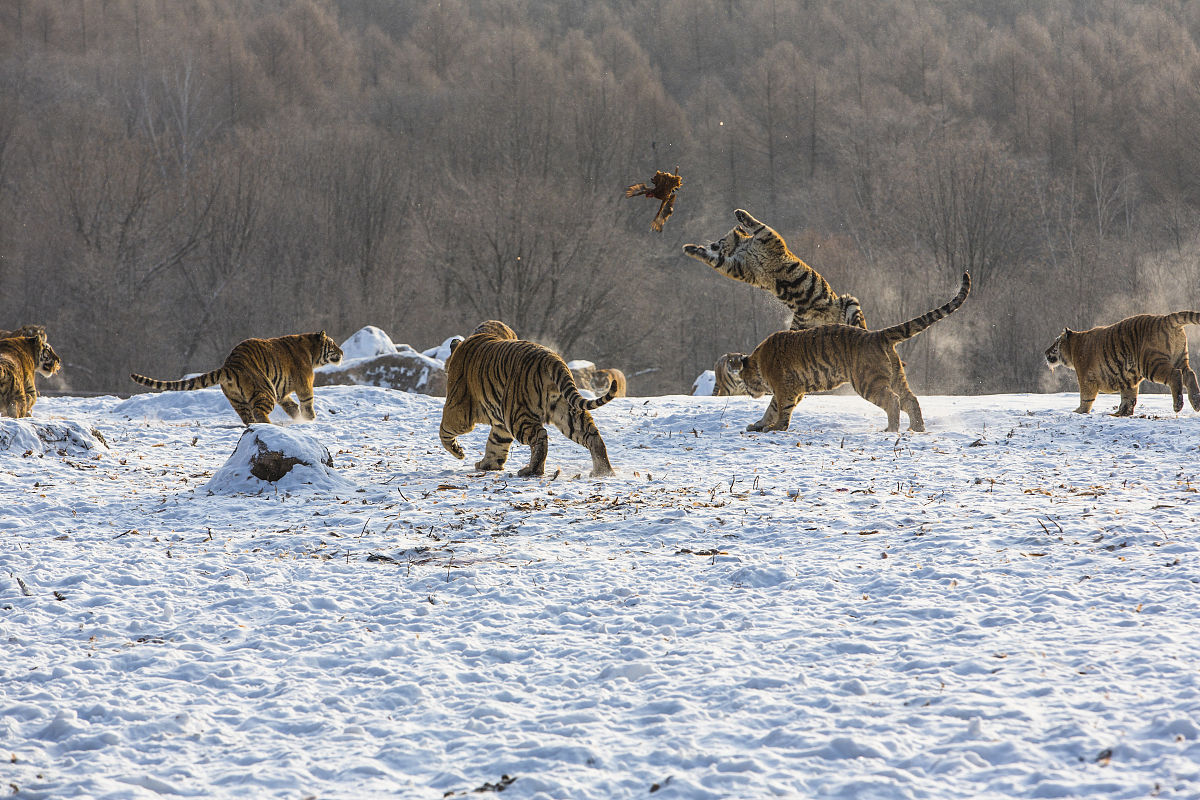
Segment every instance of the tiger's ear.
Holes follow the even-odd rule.
[[[1064,337],[1066,337],[1074,333],[1069,327],[1064,327],[1063,331],[1061,335]]]

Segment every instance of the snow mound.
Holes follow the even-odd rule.
[[[443,362],[447,361],[450,356],[451,351],[451,347],[454,343],[463,341],[464,337],[460,335],[455,335],[442,342],[439,346],[423,351],[422,355]]]
[[[697,377],[693,383],[690,394],[693,396],[712,396],[715,390],[715,372],[712,370],[706,370]]]
[[[111,413],[130,419],[141,419],[177,422],[229,416],[232,422],[239,420],[219,386],[204,389],[189,391],[172,391],[146,393],[134,395],[114,407]]]
[[[398,347],[393,342],[387,333],[377,327],[368,325],[355,333],[340,345],[343,351],[343,360],[349,360],[371,358],[381,355],[393,354],[398,352]]]
[[[289,491],[307,487],[328,491],[346,491],[354,489],[353,485],[335,473],[331,455],[326,447],[307,434],[269,424],[256,424],[248,427],[242,435],[233,454],[203,487],[213,494],[256,494],[266,489]]]
[[[88,453],[101,447],[107,450],[107,443],[97,429],[86,428],[70,420],[36,420],[28,418],[18,419],[5,418],[0,420],[0,451],[11,451],[21,453],[31,452],[41,454],[54,451],[60,455],[79,455]]]

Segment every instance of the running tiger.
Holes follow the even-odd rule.
[[[460,460],[465,454],[455,438],[471,431],[478,424],[491,424],[484,457],[474,467],[479,470],[501,470],[505,464],[513,440],[532,448],[529,464],[517,471],[520,477],[543,476],[549,440],[544,424],[551,421],[566,437],[590,450],[594,476],[613,475],[606,448],[589,411],[611,401],[618,388],[614,380],[605,395],[590,401],[583,400],[565,363],[556,353],[536,343],[518,339],[514,331],[502,322],[491,320],[481,323],[467,339],[454,345],[446,365],[447,392],[439,434],[443,447]]]
[[[742,353],[726,353],[717,359],[714,365],[715,382],[712,396],[738,396],[750,394],[747,387],[735,371],[741,359],[746,355]]]
[[[19,330],[34,330],[30,334],[0,338],[0,415],[17,418],[29,417],[38,396],[35,385],[35,373],[49,378],[61,368],[61,361],[57,354],[47,342],[44,330],[39,326],[26,326]]]
[[[734,211],[738,223],[723,239],[705,246],[686,244],[683,249],[687,255],[705,263],[727,277],[770,291],[794,313],[789,328],[799,330],[826,324],[844,323],[866,329],[866,322],[858,300],[850,295],[838,295],[823,277],[791,252],[779,234],[740,208]]]
[[[1196,374],[1189,365],[1187,343],[1183,324],[1200,324],[1200,311],[1180,311],[1165,315],[1141,315],[1129,317],[1114,324],[1075,332],[1066,327],[1045,352],[1046,362],[1052,370],[1060,364],[1075,369],[1081,401],[1076,413],[1089,413],[1099,392],[1120,392],[1121,401],[1113,416],[1129,416],[1133,414],[1141,382],[1146,379],[1167,385],[1171,391],[1174,411],[1179,412],[1183,406],[1183,393],[1185,386],[1192,409],[1200,411],[1200,392]]]
[[[750,356],[742,357],[735,370],[754,398],[770,392],[774,395],[762,419],[748,426],[747,431],[784,430],[788,428],[793,410],[805,393],[831,390],[849,381],[859,395],[888,412],[888,432],[898,431],[900,410],[907,412],[911,430],[920,432],[925,430],[920,405],[908,386],[903,363],[895,351],[896,344],[912,337],[954,312],[966,300],[971,284],[969,274],[964,272],[959,292],[950,302],[915,319],[886,329],[867,331],[848,325],[828,325],[806,330],[776,332],[763,341]]]
[[[313,405],[313,369],[317,366],[340,363],[343,354],[341,348],[323,331],[264,339],[247,339],[236,345],[220,368],[196,377],[177,381],[162,381],[131,373],[132,381],[158,390],[181,391],[200,389],[219,384],[234,410],[245,425],[270,422],[268,415],[277,404],[293,419],[314,420],[316,415]],[[300,404],[288,397],[294,391]]]

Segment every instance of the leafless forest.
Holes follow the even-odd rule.
[[[73,390],[130,391],[130,369],[162,377],[212,368],[239,339],[325,328],[338,340],[371,323],[421,350],[492,317],[564,353],[624,369],[633,394],[680,392],[722,352],[751,348],[786,318],[778,303],[682,255],[681,244],[710,242],[730,229],[737,206],[768,222],[839,291],[858,295],[872,327],[894,324],[950,299],[962,270],[971,270],[977,288],[961,312],[902,348],[917,392],[986,392],[1069,388],[1048,379],[1040,352],[1062,326],[1087,327],[1134,313],[1200,306],[1200,3],[1171,0],[838,0],[5,0],[0,3],[0,328],[36,321],[47,325]],[[677,167],[685,182],[664,233],[649,230],[657,202],[622,196],[624,186]]]

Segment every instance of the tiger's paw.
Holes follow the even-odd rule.
[[[518,477],[542,477],[544,473],[544,468],[535,468],[532,466],[528,465],[521,468],[517,473]]]
[[[751,229],[761,227],[762,224],[756,219],[743,209],[735,209],[734,215],[739,224]],[[751,231],[745,231],[748,233]]]

